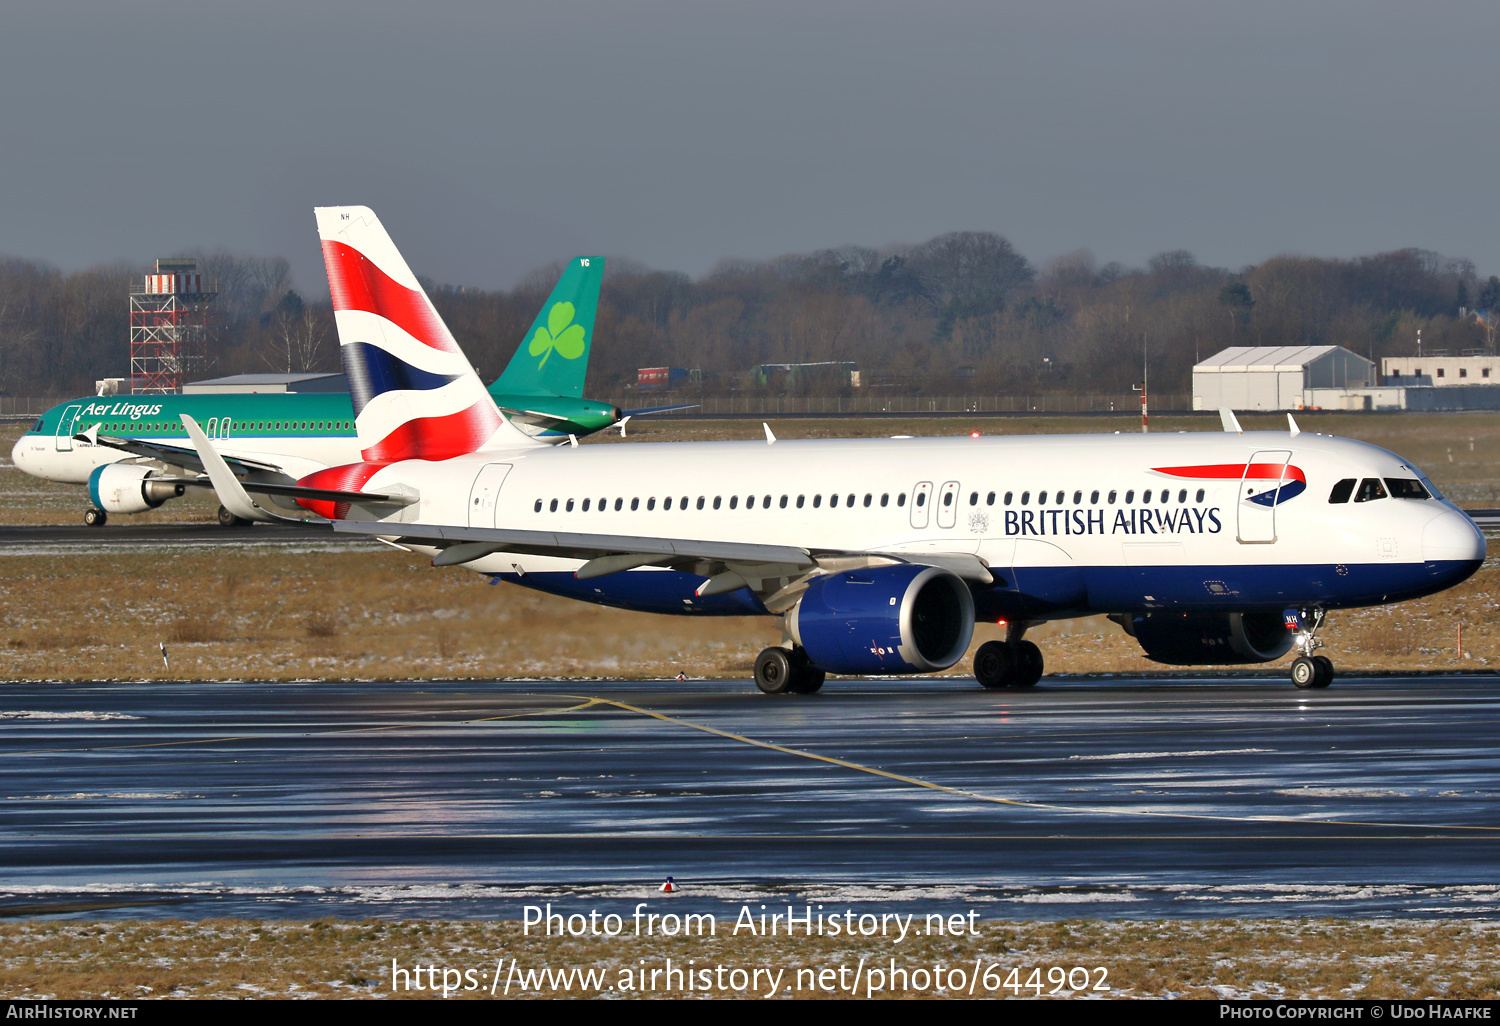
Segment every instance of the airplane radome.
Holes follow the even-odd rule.
[[[1299,687],[1327,687],[1334,672],[1317,636],[1327,610],[1395,602],[1440,591],[1470,577],[1485,557],[1485,540],[1472,521],[1399,456],[1366,443],[1296,431],[1242,433],[1227,413],[1224,433],[858,439],[759,442],[552,446],[538,444],[499,415],[374,215],[365,208],[321,208],[319,232],[341,242],[339,261],[328,260],[330,277],[363,275],[336,316],[350,380],[383,383],[354,399],[361,450],[383,459],[333,468],[302,478],[300,501],[341,531],[385,537],[444,566],[458,565],[505,582],[595,603],[676,615],[767,615],[782,618],[784,642],[759,654],[754,679],[766,693],[815,692],[828,674],[890,675],[941,671],[964,657],[977,621],[1006,623],[1007,638],[978,648],[974,674],[985,687],[1029,687],[1043,674],[1043,654],[1024,634],[1047,620],[1105,613],[1136,639],[1150,659],[1177,666],[1275,661],[1297,647],[1290,675]],[[204,433],[183,419],[222,502],[240,517],[275,518],[250,500]]]

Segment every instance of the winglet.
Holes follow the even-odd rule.
[[[614,426],[619,429],[621,438],[624,439],[626,436],[626,426],[631,418],[631,415],[626,415]]]
[[[1290,412],[1287,416],[1289,427],[1290,435],[1294,437],[1300,434],[1300,429]]]
[[[763,422],[763,426],[766,437],[767,444],[774,444],[777,440],[775,436],[767,423]]]
[[[266,520],[284,519],[268,513],[253,502],[220,454],[216,451],[193,417],[187,414],[181,414],[180,418],[221,502],[230,513],[244,520]]]
[[[1243,431],[1232,410],[1226,407],[1220,407],[1219,411],[1224,432],[1233,433],[1241,434]]]

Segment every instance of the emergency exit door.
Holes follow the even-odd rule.
[[[1276,506],[1282,493],[1282,487],[1286,482],[1286,468],[1291,456],[1290,450],[1260,451],[1252,455],[1241,476],[1237,500],[1238,541],[1247,544],[1267,544],[1276,542]]]
[[[468,513],[468,527],[495,527],[498,494],[507,475],[513,467],[510,463],[486,464],[480,471],[472,485]]]

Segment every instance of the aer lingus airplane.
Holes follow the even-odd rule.
[[[239,476],[254,484],[289,484],[312,471],[361,459],[349,393],[242,394],[89,397],[67,401],[49,409],[13,447],[12,461],[28,474],[60,483],[87,484],[92,505],[83,518],[91,526],[102,526],[110,513],[138,513],[154,508],[202,482],[201,466],[182,429],[180,417],[186,413],[205,426]],[[487,390],[495,402],[524,432],[554,442],[624,424],[632,416],[683,408],[669,405],[623,412],[617,405],[582,399],[605,258],[581,257],[571,260],[504,372]],[[330,288],[380,290],[381,282],[347,267]],[[354,363],[358,372],[385,373],[375,362]],[[231,526],[238,520],[221,508],[220,521]],[[336,251],[329,260],[343,260]]]
[[[520,431],[498,411],[371,210],[350,206],[317,210],[320,235],[351,257],[327,262],[331,280],[353,273],[355,253],[380,271],[383,292],[336,288],[338,334],[351,379],[372,382],[354,393],[355,423],[365,460],[313,473],[285,490],[342,532],[383,537],[414,552],[506,582],[595,603],[684,616],[764,614],[781,618],[785,641],[759,654],[753,676],[766,693],[816,691],[827,674],[889,675],[940,671],[964,657],[977,621],[1006,623],[1008,637],[979,647],[973,670],[983,686],[1028,687],[1043,674],[1042,652],[1023,635],[1044,621],[1107,613],[1157,662],[1179,665],[1270,662],[1298,649],[1289,671],[1298,687],[1326,687],[1334,672],[1317,636],[1327,610],[1377,605],[1434,593],[1464,580],[1480,566],[1486,547],[1478,528],[1407,460],[1367,443],[1298,431],[1245,433],[1227,410],[1224,433],[861,439],[763,442],[548,446]],[[273,519],[216,455],[217,443],[183,417],[222,502],[239,517]]]

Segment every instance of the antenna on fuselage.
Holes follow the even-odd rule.
[[[1226,433],[1231,433],[1242,434],[1243,430],[1232,410],[1226,407],[1221,407],[1219,411],[1223,428]]]
[[[1300,429],[1290,412],[1287,416],[1289,427],[1290,435],[1294,437],[1300,434]]]
[[[768,446],[778,441],[767,423],[763,422],[763,426],[765,433]]]

